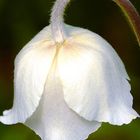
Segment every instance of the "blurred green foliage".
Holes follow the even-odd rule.
[[[50,11],[53,1],[51,0],[19,0],[0,0],[0,113],[1,115],[3,110],[11,108],[13,100],[13,65],[14,59],[16,55],[23,46],[38,32],[45,26],[49,24],[49,17]],[[134,107],[140,114],[140,49],[132,32],[129,26],[119,8],[110,0],[72,0],[72,2],[67,9],[67,13],[65,17],[67,23],[73,25],[78,26],[89,29],[99,34],[111,43],[120,56],[124,62],[131,79],[132,91],[134,98]],[[90,136],[88,140],[121,140],[125,139],[130,140],[140,140],[140,120],[136,119],[131,124],[122,126],[120,127],[107,124],[103,124],[101,128],[96,132]],[[39,140],[39,137],[35,133],[25,126],[21,124],[14,125],[10,126],[6,126],[0,123],[0,140]],[[135,6],[140,13],[140,0],[130,0]]]

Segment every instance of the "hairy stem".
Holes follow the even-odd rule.
[[[64,42],[65,38],[66,40],[67,35],[64,28],[64,20],[63,18],[65,9],[67,5],[70,1],[71,0],[56,0],[56,1],[52,9],[50,22],[51,26],[52,35],[54,40],[54,41],[59,43]]]
[[[125,15],[129,22],[133,30],[138,42],[138,43],[140,47],[140,17],[137,11],[133,5],[129,0],[113,0],[121,9]]]

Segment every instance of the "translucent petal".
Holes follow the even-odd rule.
[[[79,114],[81,116],[88,120],[95,120],[101,122],[108,122],[112,124],[120,125],[129,123],[133,119],[139,115],[132,109],[132,97],[130,93],[130,86],[127,80],[129,78],[127,74],[124,66],[122,62],[117,54],[113,49],[106,41],[96,34],[84,29],[79,29],[79,31],[77,35],[73,33],[74,31],[73,27],[68,27],[70,32],[75,36],[65,42],[65,46],[60,50],[59,55],[58,66],[59,64],[60,77],[62,82],[65,100],[69,107]],[[80,35],[80,30],[82,31]]]
[[[99,123],[95,121],[91,121],[91,122],[84,119],[77,114],[68,107],[64,100],[63,96],[63,92],[62,88],[61,83],[58,76],[55,72],[56,71],[51,71],[47,80],[44,92],[40,102],[40,104],[37,109],[31,117],[26,121],[25,125],[26,125],[32,129],[40,136],[42,140],[83,140],[87,138],[89,134],[95,131],[100,127],[101,123]]]
[[[7,111],[4,111],[3,116],[0,117],[0,121],[6,124],[11,124],[19,122],[25,122],[27,118],[31,116],[32,114],[36,109],[39,103],[41,97],[43,93],[45,82],[55,53],[55,47],[54,47],[52,42],[48,40],[49,38],[49,34],[48,27],[47,27],[42,31],[31,41],[25,46],[17,56],[15,61],[14,82],[14,91],[15,89],[14,97],[14,101],[12,109]]]

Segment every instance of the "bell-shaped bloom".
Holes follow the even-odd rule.
[[[87,138],[89,134],[97,130],[100,126],[102,122],[109,122],[110,124],[119,125],[130,123],[132,119],[135,119],[139,115],[132,109],[133,99],[130,90],[129,78],[121,60],[110,44],[98,35],[88,30],[76,27],[65,25],[65,29],[69,37],[62,43],[56,43],[52,38],[50,26],[48,26],[41,31],[38,35],[25,46],[17,56],[15,62],[14,82],[15,90],[14,103],[12,109],[4,112],[0,119],[1,122],[5,124],[14,124],[20,122],[25,124],[33,130],[44,140],[83,140]]]

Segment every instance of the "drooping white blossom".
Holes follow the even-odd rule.
[[[0,121],[5,124],[14,124],[19,122],[23,123],[36,132],[40,136],[42,140],[83,140],[87,138],[89,134],[95,131],[100,127],[102,122],[108,122],[111,124],[118,125],[127,124],[137,117],[139,116],[132,107],[133,103],[133,99],[130,92],[131,88],[128,81],[129,77],[121,60],[110,44],[97,34],[85,29],[64,24],[63,19],[64,8],[70,0],[57,0],[52,11],[51,24],[46,27],[23,48],[17,56],[15,61],[14,82],[14,103],[12,109],[3,112],[3,116],[0,117]]]

